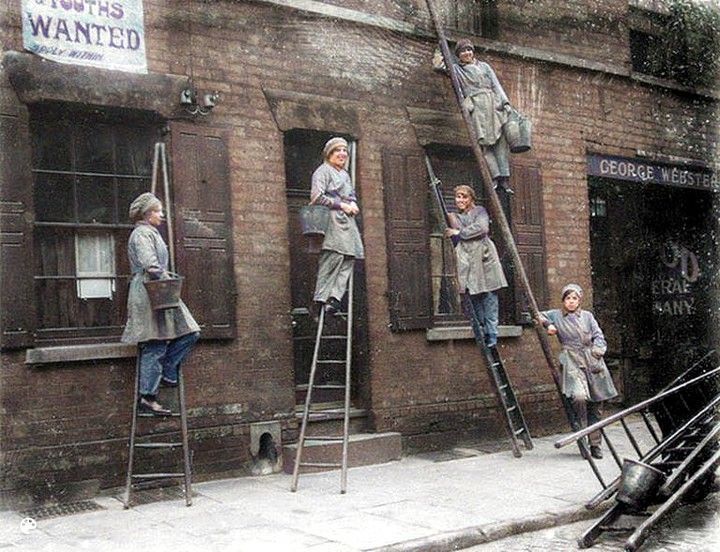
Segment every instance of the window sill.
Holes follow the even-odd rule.
[[[450,327],[437,327],[426,330],[426,340],[431,341],[459,340],[470,339],[474,339],[474,335],[471,326],[454,326]],[[523,330],[523,326],[515,325],[502,325],[498,327],[498,336],[501,338],[514,337],[518,337],[522,336]]]
[[[135,357],[137,346],[134,344],[118,343],[104,343],[100,344],[41,347],[27,350],[26,355],[25,364],[32,365],[94,360]]]

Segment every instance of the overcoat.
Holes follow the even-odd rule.
[[[463,293],[476,294],[493,291],[508,286],[495,245],[488,235],[489,231],[489,219],[486,209],[481,206],[475,206],[467,212],[453,214],[459,225],[459,241],[456,247],[457,266],[459,290]]]
[[[607,344],[602,331],[592,313],[579,307],[574,313],[556,309],[541,312],[542,318],[556,326],[558,338],[563,348],[559,358],[563,371],[562,391],[564,395],[571,398],[579,397],[596,402],[603,401],[614,397],[618,394],[602,355],[607,351]]]
[[[343,169],[339,170],[325,162],[313,172],[311,191],[311,204],[326,205],[330,210],[330,218],[323,241],[322,249],[336,252],[359,259],[364,258],[364,249],[355,217],[348,215],[340,209],[340,201],[348,203],[357,202],[355,191],[349,173]]]
[[[151,279],[167,278],[169,256],[167,247],[157,229],[146,221],[139,221],[136,225],[128,240],[128,254],[132,276],[130,281],[127,304],[128,318],[121,340],[127,343],[135,343],[153,340],[170,340],[190,333],[199,332],[200,328],[185,305],[181,300],[178,307],[154,311],[152,310],[148,294],[143,283]]]

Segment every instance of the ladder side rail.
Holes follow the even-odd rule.
[[[128,464],[125,489],[123,499],[123,503],[124,509],[128,509],[130,505],[132,485],[132,475],[134,464],[135,437],[137,426],[139,391],[140,349],[139,344],[136,350],[136,359],[135,382],[134,386],[132,410],[132,416],[130,433],[128,447]]]
[[[720,366],[711,371],[701,375],[675,387],[667,390],[614,414],[613,414],[594,424],[562,438],[555,442],[554,447],[561,448],[578,440],[590,434],[616,422],[632,414],[639,412],[656,403],[658,403],[664,399],[682,391],[687,388],[694,385],[703,383],[710,378],[716,375],[720,375]]]
[[[190,454],[186,404],[185,400],[183,370],[181,368],[178,372],[178,385],[177,390],[180,413],[182,444],[183,455],[185,496],[186,506],[192,506],[192,483],[191,458]]]
[[[341,479],[341,494],[345,494],[347,489],[348,454],[349,442],[349,416],[351,397],[351,373],[352,351],[353,315],[354,275],[354,268],[350,275],[348,286],[348,304],[346,330],[347,334],[346,345],[345,372],[344,420],[343,425],[342,458]]]
[[[618,503],[612,507],[599,519],[588,528],[578,540],[577,543],[579,548],[583,549],[591,547],[596,541],[603,531],[603,527],[607,526],[617,520],[622,515],[622,505]]]
[[[700,412],[690,420],[684,424],[659,444],[654,447],[639,460],[649,463],[671,446],[683,438],[687,430],[691,428],[697,423],[706,420],[708,416],[714,416],[714,410],[720,403],[720,394]],[[621,479],[619,474],[610,484],[592,498],[586,504],[586,509],[594,509],[602,502],[610,497],[616,491]]]
[[[426,0],[427,5],[438,37],[442,55],[452,83],[459,109],[471,139],[471,146],[479,168],[491,212],[507,250],[510,254],[516,275],[519,279],[527,300],[531,315],[534,320],[539,319],[539,309],[506,217],[493,186],[491,175],[481,147],[477,141],[476,133],[468,112],[463,103],[464,99],[458,78],[453,69],[453,59],[449,49],[446,37],[435,11],[432,0]],[[570,401],[563,395],[560,374],[553,355],[548,338],[542,326],[536,325],[536,331],[542,351],[549,369],[568,421],[573,430],[578,429]]]
[[[630,551],[635,551],[640,547],[647,537],[648,532],[654,527],[656,523],[679,506],[681,500],[710,470],[715,469],[718,462],[720,462],[720,450],[718,450],[692,476],[659,507],[655,511],[652,515],[640,524],[626,542],[625,546],[625,550]]]
[[[659,496],[670,496],[677,488],[686,474],[692,463],[697,461],[698,457],[704,452],[709,445],[718,445],[717,438],[720,433],[720,423],[717,423],[712,429],[694,449],[690,452],[679,466],[673,472],[667,479],[659,492]]]
[[[296,453],[291,486],[291,491],[294,492],[297,490],[301,458],[305,440],[311,402],[312,391],[319,353],[320,345],[324,323],[325,312],[324,308],[321,308],[313,354],[313,356],[306,394],[300,433]]]

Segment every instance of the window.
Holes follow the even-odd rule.
[[[431,194],[422,150],[389,150],[383,151],[383,181],[385,204],[389,286],[388,294],[391,328],[395,331],[468,324],[459,304],[453,249],[442,235],[442,229]],[[540,171],[536,161],[526,158],[512,161],[510,182],[515,194],[506,210],[519,255],[538,304],[546,305],[545,255],[542,226],[542,196]],[[479,205],[486,203],[475,160],[469,149],[435,145],[427,150],[434,171],[442,183],[443,194],[449,209],[454,209],[453,187],[460,184],[471,184],[476,191]],[[491,223],[491,236],[496,244],[509,286],[499,292],[501,325],[529,324],[530,318],[523,290],[516,288],[510,256],[505,254],[503,241],[499,238],[497,226]]]
[[[456,30],[465,34],[469,34],[492,38],[497,38],[498,30],[498,19],[497,2],[493,0],[443,0],[438,6],[446,28]]]
[[[126,292],[129,273],[125,245],[132,227],[127,218],[127,209],[133,198],[149,189],[153,147],[159,136],[157,122],[105,111],[83,111],[48,105],[31,109],[31,123],[33,188],[35,209],[34,250],[35,309],[37,314],[36,343],[50,342],[67,344],[117,340],[122,332],[126,315]]]

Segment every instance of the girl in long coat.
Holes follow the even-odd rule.
[[[476,339],[483,339],[487,347],[495,347],[497,343],[499,316],[499,306],[497,290],[508,286],[495,245],[489,237],[489,217],[484,207],[475,205],[476,195],[472,187],[465,185],[455,187],[455,200],[459,213],[452,213],[451,222],[453,227],[446,230],[446,237],[457,237],[458,242],[455,248],[459,288],[466,298],[465,304],[470,310],[469,315]]]
[[[137,343],[140,357],[139,391],[140,397],[138,406],[139,410],[157,415],[170,415],[170,411],[157,403],[157,395],[160,384],[170,387],[177,386],[179,367],[199,337],[200,328],[183,302],[177,307],[153,311],[144,281],[169,278],[168,267],[169,257],[167,248],[157,228],[164,221],[161,201],[151,193],[143,193],[133,201],[129,211],[130,219],[135,222],[135,227],[129,238],[128,253],[132,275],[129,287],[127,307],[128,319],[122,338],[123,343]]]
[[[333,137],[325,144],[323,152],[325,161],[313,172],[311,190],[311,204],[324,205],[330,209],[330,218],[325,234],[320,255],[314,299],[316,303],[323,304],[326,312],[330,314],[337,312],[346,290],[348,281],[356,259],[364,258],[364,249],[356,220],[359,210],[356,196],[352,181],[345,167],[348,157],[348,142],[340,137]]]
[[[579,307],[583,292],[582,288],[576,284],[567,284],[562,291],[562,308],[541,312],[541,322],[547,329],[548,335],[557,335],[563,349],[558,358],[563,368],[562,381],[562,393],[570,399],[579,424],[583,428],[600,421],[602,414],[602,402],[618,395],[603,357],[608,347],[602,331],[592,313]],[[602,459],[601,438],[600,432],[594,432],[589,436],[591,456]]]

